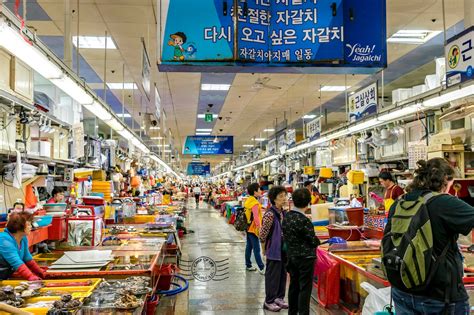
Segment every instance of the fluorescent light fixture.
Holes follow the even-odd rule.
[[[124,139],[128,140],[133,138],[134,137],[132,133],[126,129],[119,131],[117,131]]]
[[[350,88],[352,86],[322,86],[320,90],[320,91],[325,92],[338,92],[345,91],[345,90]]]
[[[423,106],[426,107],[434,107],[442,105],[450,102],[454,100],[469,96],[474,94],[474,85],[470,85],[468,86],[460,89],[456,89],[439,96],[423,101]]]
[[[197,117],[200,118],[204,119],[205,118],[205,114],[198,114]],[[213,118],[215,119],[218,118],[218,114],[213,114]]]
[[[156,126],[152,126],[154,127],[150,127],[150,130],[160,130],[160,127]]]
[[[65,93],[67,94],[76,101],[82,105],[87,104],[92,104],[94,100],[90,94],[85,91],[84,87],[81,86],[68,76],[64,76],[59,79],[50,79],[50,81]]]
[[[166,150],[166,149],[162,151],[165,153],[170,153],[173,151],[171,150]]]
[[[212,129],[196,129],[196,132],[212,132]]]
[[[306,114],[308,115],[305,115],[301,118],[303,119],[307,119],[305,120],[312,119],[313,119],[317,117],[317,115],[311,114]]]
[[[214,91],[227,91],[229,90],[231,85],[229,84],[201,84],[201,90]]]
[[[377,119],[384,122],[387,121],[395,120],[405,116],[410,115],[417,112],[417,111],[421,110],[421,106],[417,105],[411,105],[413,106],[408,106],[404,108],[393,111],[386,114],[382,113],[381,114]]]
[[[374,127],[381,123],[380,121],[379,121],[375,118],[356,124],[353,126],[349,127],[349,133],[353,133],[357,132]]]
[[[262,142],[266,140],[265,138],[254,138],[253,140],[258,142]]]
[[[112,90],[137,90],[138,88],[136,84],[134,83],[107,83],[108,88]]]
[[[123,130],[125,128],[122,123],[117,120],[118,119],[113,118],[109,120],[107,120],[104,122],[114,130],[118,132],[119,131]]]
[[[79,38],[79,48],[84,49],[105,49],[103,48],[112,49],[117,49],[117,48],[114,42],[111,37],[97,36],[73,36],[72,41],[73,45],[77,47],[77,42]]]
[[[388,39],[387,38],[387,42],[392,43],[415,44],[423,44],[431,39],[441,33],[441,31],[419,30],[399,30]]]
[[[244,144],[243,147],[245,147],[249,148],[253,147],[253,145],[249,144]]]
[[[47,79],[57,78],[61,78],[63,74],[61,69],[39,50],[35,46],[28,43],[20,34],[20,30],[15,30],[4,21],[0,26],[0,45],[22,61],[41,75]]]
[[[272,128],[267,128],[269,129],[264,129],[263,132],[273,132],[276,130]]]
[[[260,164],[265,162],[274,160],[278,158],[278,155],[273,155],[256,161],[242,166],[238,167],[234,169],[236,171],[252,166]]]
[[[113,117],[112,116],[110,112],[99,102],[95,101],[91,104],[84,104],[83,106],[92,113],[98,118],[104,121],[109,120]]]
[[[161,140],[164,138],[160,136],[156,137],[152,137],[149,139],[154,140]]]
[[[128,113],[119,113],[116,115],[120,118],[131,118],[131,115]]]
[[[206,132],[196,132],[195,135],[209,135],[212,133]]]

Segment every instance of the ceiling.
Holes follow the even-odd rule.
[[[157,9],[156,0],[80,0],[78,9],[75,1],[71,0],[72,14],[72,34],[76,35],[79,15],[79,35],[102,36],[106,33],[112,37],[118,49],[107,51],[107,63],[104,69],[104,50],[80,49],[82,72],[82,62],[87,64],[94,75],[87,73],[86,82],[95,83],[94,88],[100,89],[101,82],[136,82],[140,90],[112,90],[107,100],[115,103],[112,108],[121,112],[122,103],[134,119],[134,125],[142,125],[143,113],[155,111],[141,89],[142,53],[142,38],[152,62],[152,81],[156,82],[167,117],[167,126],[174,136],[176,149],[181,149],[185,136],[194,134],[196,128],[209,128],[196,115],[205,111],[209,102],[215,103],[211,111],[222,117],[211,124],[214,134],[231,135],[235,137],[235,149],[236,153],[244,151],[243,145],[251,143],[251,138],[268,136],[263,130],[286,118],[289,124],[301,124],[301,117],[308,112],[319,112],[322,106],[328,110],[328,125],[333,126],[346,121],[344,92],[319,92],[320,85],[348,85],[354,90],[378,76],[358,75],[275,74],[220,74],[180,73],[160,73],[156,67],[157,55]],[[411,86],[423,82],[425,74],[434,73],[434,57],[443,55],[442,33],[433,44],[427,43],[425,48],[415,45],[388,43],[388,56],[389,66],[385,71],[386,96],[394,88]],[[389,37],[399,29],[412,29],[443,30],[442,0],[387,0],[387,33]],[[61,39],[64,31],[64,0],[30,0],[27,9],[27,25],[34,28],[40,36]],[[459,22],[463,20],[464,13],[463,0],[446,0],[446,27],[452,31],[453,27],[459,28]],[[231,89],[223,95],[207,95],[200,90],[202,82],[208,83],[214,80],[229,82]],[[270,77],[269,84],[279,86],[279,90],[268,89],[254,90],[251,85],[260,77]],[[213,164],[225,159],[220,156],[205,158]],[[411,74],[401,79],[406,72]],[[156,131],[154,136],[158,136],[161,131]],[[61,50],[61,43],[55,51]],[[184,162],[190,161],[184,157]]]

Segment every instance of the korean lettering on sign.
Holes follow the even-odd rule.
[[[269,155],[272,155],[276,153],[276,139],[274,138],[268,141],[267,147],[267,151]]]
[[[289,129],[286,134],[287,144],[289,148],[293,147],[296,143],[296,130],[294,129]]]
[[[365,117],[376,113],[377,111],[378,98],[377,87],[377,82],[375,82],[370,85],[360,90],[349,97],[349,118],[350,122],[357,121]]]
[[[471,27],[449,40],[445,48],[447,75],[447,87],[460,83],[472,79],[474,75],[474,51],[473,47],[474,37],[474,27]]]
[[[310,141],[312,141],[320,137],[321,131],[321,117],[318,117],[311,121],[306,124],[306,137],[309,138]]]
[[[279,151],[282,148],[287,146],[286,136],[286,132],[284,132],[278,136],[277,139],[278,139],[277,144]]]

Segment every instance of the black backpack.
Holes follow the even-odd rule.
[[[440,256],[435,257],[433,246],[433,236],[430,218],[428,208],[429,203],[436,198],[437,194],[428,192],[414,201],[405,200],[403,197],[397,201],[393,215],[387,223],[381,244],[382,250],[382,266],[389,282],[395,287],[403,291],[414,294],[425,290],[429,284],[439,265],[445,258],[448,249],[451,244],[447,245]]]
[[[240,207],[236,209],[236,218],[234,222],[234,227],[235,227],[237,231],[247,231],[250,225],[250,224],[247,220],[246,212],[244,207]],[[251,218],[250,222],[252,222],[253,216],[253,214],[251,214]]]

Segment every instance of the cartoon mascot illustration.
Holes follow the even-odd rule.
[[[177,32],[171,35],[170,36],[171,40],[169,40],[168,45],[174,47],[174,55],[173,59],[179,61],[183,61],[185,58],[184,54],[185,50],[183,46],[186,42],[187,38],[185,34],[182,32]]]

